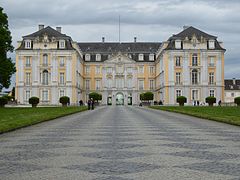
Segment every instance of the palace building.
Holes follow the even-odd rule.
[[[17,69],[16,78],[16,98],[20,104],[28,104],[28,99],[33,96],[39,97],[41,105],[59,105],[59,97],[66,96],[70,97],[70,103],[74,105],[78,104],[79,100],[87,101],[89,92],[97,92],[102,94],[102,104],[123,105],[135,105],[140,103],[140,94],[149,91],[153,92],[155,101],[161,101],[165,104],[175,105],[177,96],[186,96],[188,105],[196,101],[204,102],[207,96],[214,96],[219,100],[224,101],[224,56],[225,50],[221,42],[218,41],[216,36],[212,36],[193,27],[184,27],[183,31],[170,37],[167,41],[161,42],[137,42],[136,36],[133,42],[105,42],[104,36],[100,42],[74,42],[71,37],[66,35],[61,32],[61,26],[54,29],[43,25],[39,25],[39,31],[23,37],[23,40],[18,42],[18,46],[16,50],[16,65]]]

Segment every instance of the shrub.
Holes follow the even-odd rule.
[[[209,104],[209,106],[213,106],[214,103],[216,103],[216,98],[211,96],[207,97],[206,98],[205,100],[207,101],[205,102]]]
[[[14,101],[14,97],[12,96],[4,96],[9,100],[7,101],[11,101],[13,99]]]
[[[239,105],[240,107],[240,96],[235,98],[234,99],[234,103],[236,103],[238,107]]]
[[[0,107],[4,107],[8,102],[8,101],[7,97],[0,97]]]
[[[140,95],[140,99],[141,101],[145,100],[144,97],[144,93],[141,93]]]
[[[184,102],[185,104],[187,102],[187,98],[184,96],[180,96],[178,97],[177,98],[177,103],[179,103],[179,106],[184,106]]]
[[[90,93],[89,96],[90,100],[92,97],[93,100],[99,102],[97,101],[102,100],[102,95],[98,93],[94,92]]]
[[[144,93],[144,100],[148,101],[153,100],[154,96],[155,95],[151,92],[148,92]]]
[[[60,97],[59,101],[62,105],[63,106],[67,106],[67,104],[70,104],[70,98],[67,96],[64,96]]]
[[[39,98],[37,97],[33,97],[29,98],[29,104],[33,105],[32,106],[32,107],[36,107],[39,102]]]

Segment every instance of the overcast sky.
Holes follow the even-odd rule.
[[[100,41],[103,35],[107,41],[118,41],[118,18],[121,14],[121,41],[132,41],[135,35],[138,41],[150,41],[159,42],[167,40],[173,34],[179,33],[182,29],[182,25],[190,25],[195,27],[210,34],[218,37],[218,40],[224,42],[224,46],[227,50],[225,54],[225,78],[240,78],[240,10],[240,0],[72,0],[68,1],[64,0],[1,0],[0,5],[8,15],[10,28],[13,38],[13,45],[15,46],[17,41],[23,36],[35,32],[38,28],[38,24],[48,25],[53,27],[62,26],[62,32],[72,37],[73,41]]]

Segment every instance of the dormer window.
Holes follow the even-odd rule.
[[[85,57],[85,61],[90,61],[90,54],[86,54]]]
[[[175,48],[177,49],[181,49],[181,40],[175,40]]]
[[[96,61],[101,61],[101,54],[96,54]]]
[[[149,57],[149,61],[154,61],[154,54],[150,54]]]
[[[31,40],[25,40],[25,48],[27,49],[31,49]]]
[[[143,54],[139,54],[139,61],[143,61],[144,59],[144,55]]]
[[[209,40],[208,45],[210,50],[211,49],[215,49],[215,41],[213,40]]]
[[[60,40],[59,43],[59,47],[60,49],[64,49],[65,47],[65,40]]]

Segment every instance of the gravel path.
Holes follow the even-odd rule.
[[[237,180],[240,176],[240,128],[235,126],[200,119],[184,115],[137,107],[128,107],[120,106],[118,107],[100,107],[92,111],[88,111],[32,126],[12,132],[0,135],[0,179],[25,180],[53,180],[57,179],[104,180],[145,180],[174,179],[178,180],[187,179],[210,179]]]

